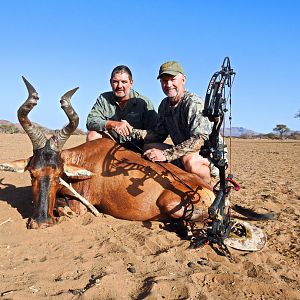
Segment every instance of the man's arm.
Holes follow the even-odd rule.
[[[109,130],[113,130],[117,133],[122,136],[129,136],[131,133],[133,128],[126,120],[118,121],[109,120],[106,122],[105,129]]]
[[[104,101],[106,101],[102,95],[102,93],[97,99],[89,114],[88,115],[86,124],[86,128],[90,131],[97,131],[97,132],[105,130],[106,123],[108,118],[108,116],[106,116],[106,109]]]
[[[131,132],[133,127],[125,120],[119,121],[110,120],[108,112],[109,111],[107,99],[101,94],[92,108],[87,118],[86,126],[88,130],[98,132],[108,130],[113,130],[120,135],[124,136],[128,136]]]
[[[177,145],[163,151],[163,153],[167,161],[169,162],[186,155],[192,153],[200,151],[200,149],[204,142],[204,140],[208,138],[208,136],[204,134],[198,134],[194,136],[193,136],[189,139]]]

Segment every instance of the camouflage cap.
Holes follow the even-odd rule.
[[[159,74],[157,77],[157,79],[160,79],[163,74],[167,74],[175,76],[180,73],[184,75],[184,72],[182,67],[181,64],[175,61],[169,61],[161,65],[159,70]]]

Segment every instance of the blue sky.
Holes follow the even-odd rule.
[[[164,95],[156,78],[160,64],[169,60],[181,61],[187,77],[186,88],[204,97],[212,73],[219,70],[225,56],[229,56],[232,66],[237,73],[232,92],[232,127],[243,127],[267,134],[278,124],[286,124],[291,130],[300,130],[300,118],[293,118],[300,108],[299,83],[300,57],[300,1],[294,0],[277,1],[273,0],[231,1],[169,0],[159,1],[129,0],[125,1],[67,0],[44,0],[8,1],[0,0],[0,72],[1,102],[0,119],[17,122],[16,111],[27,97],[27,91],[20,76],[25,76],[37,90],[40,97],[39,104],[30,114],[30,120],[53,129],[60,128],[67,123],[66,117],[60,108],[59,99],[67,90],[80,86],[72,101],[80,117],[80,128],[84,130],[87,115],[99,94],[110,89],[109,80],[111,71],[116,65],[125,64],[131,68],[134,78],[134,88],[151,99],[157,108]]]

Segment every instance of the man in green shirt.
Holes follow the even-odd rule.
[[[128,67],[123,65],[121,65],[114,68],[111,74],[110,83],[113,91],[103,93],[98,97],[87,118],[86,126],[89,131],[87,137],[87,142],[102,137],[101,132],[106,131],[118,142],[129,146],[135,144],[142,148],[143,144],[143,140],[137,137],[132,134],[133,129],[153,130],[157,123],[157,114],[151,101],[146,97],[140,94],[132,89],[133,85],[132,73]],[[128,143],[129,139],[132,143]]]

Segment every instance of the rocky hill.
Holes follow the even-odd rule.
[[[255,136],[260,134],[260,133],[241,127],[232,127],[231,130],[231,136],[234,137],[248,136],[250,137]],[[230,130],[229,128],[225,128],[224,133],[225,136],[230,136]]]
[[[25,133],[23,129],[19,123],[13,123],[9,121],[5,120],[0,120],[0,133],[12,134],[15,133]],[[55,130],[52,130],[48,128],[42,126],[36,123],[32,123],[36,126],[41,129],[41,131],[45,133],[46,134],[54,134]],[[81,135],[85,134],[85,132],[77,128],[73,134],[77,135]]]

